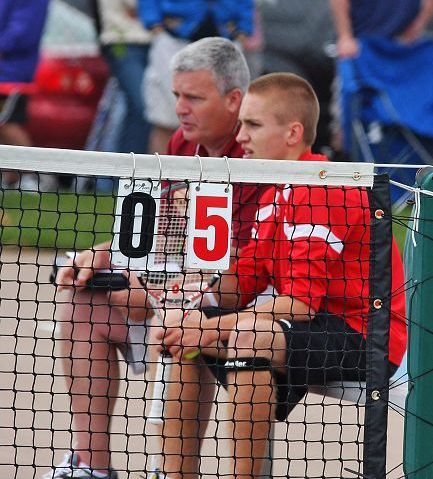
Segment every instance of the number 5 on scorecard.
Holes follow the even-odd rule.
[[[189,203],[186,264],[188,268],[228,270],[230,259],[231,230],[232,210],[232,187],[225,184],[191,183],[189,194]]]

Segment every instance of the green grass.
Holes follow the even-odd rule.
[[[90,247],[94,244],[111,239],[113,222],[114,199],[110,196],[77,195],[73,193],[28,193],[16,191],[6,191],[0,198],[0,207],[5,213],[0,234],[0,245],[36,246],[48,248],[65,249],[81,249]]]
[[[87,195],[77,195],[73,193],[28,193],[16,191],[6,191],[0,198],[0,208],[6,212],[8,224],[2,226],[0,233],[0,245],[14,245],[77,250],[89,247],[96,243],[112,239],[114,198],[106,195],[97,196]],[[410,217],[410,207],[395,217],[393,224],[393,233],[402,252],[407,231],[405,218]]]

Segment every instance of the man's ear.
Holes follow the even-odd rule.
[[[286,141],[288,146],[292,147],[296,146],[304,141],[304,126],[300,122],[294,121],[296,122],[290,122],[287,129],[286,136]]]
[[[235,88],[226,93],[226,103],[227,107],[230,112],[235,113],[239,110],[242,100],[242,95],[243,97],[241,90],[237,88]]]

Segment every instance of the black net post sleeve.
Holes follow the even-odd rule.
[[[371,479],[377,479],[386,477],[386,461],[388,409],[389,367],[388,357],[390,322],[392,275],[392,218],[388,175],[376,175],[373,187],[369,192],[371,225],[370,280],[370,309],[367,334],[366,395],[366,402],[364,440],[364,477]]]

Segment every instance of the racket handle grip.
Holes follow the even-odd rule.
[[[169,355],[165,354],[160,356],[155,373],[153,394],[150,411],[147,419],[152,424],[163,424],[164,399],[170,377],[172,362],[173,364],[173,358]]]
[[[201,353],[200,349],[197,349],[195,350],[185,354],[184,355],[183,357],[188,360],[192,360],[197,358]]]

